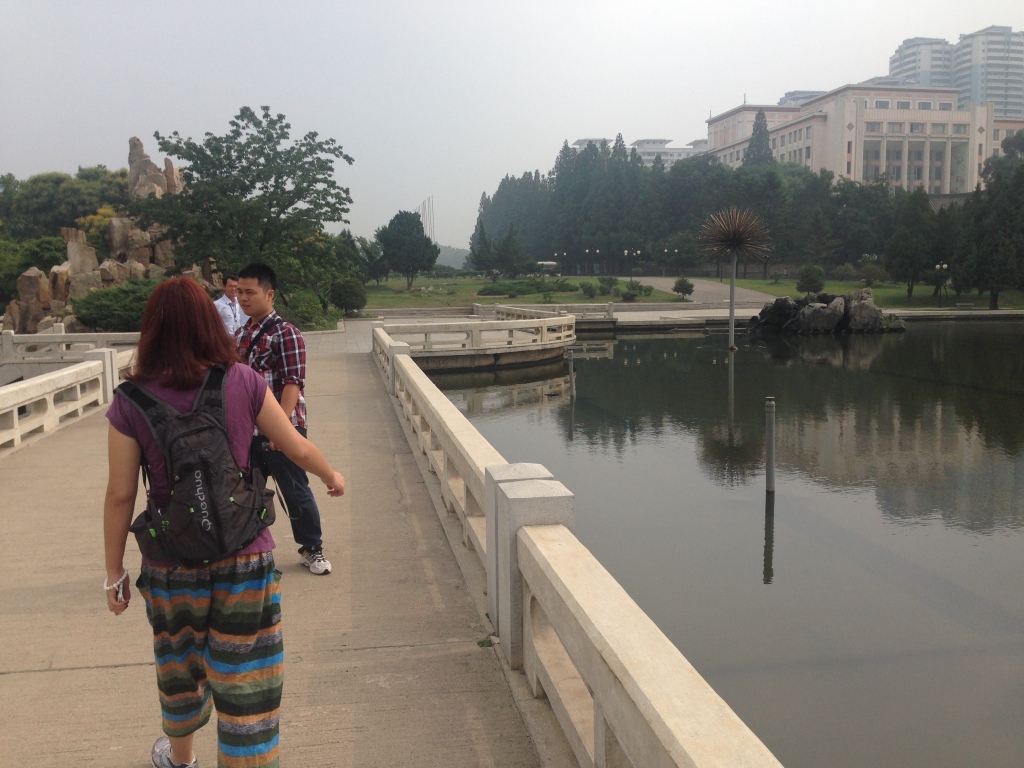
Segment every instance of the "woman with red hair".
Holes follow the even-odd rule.
[[[213,706],[218,710],[218,766],[278,766],[279,716],[283,670],[279,577],[273,559],[274,540],[266,526],[248,546],[199,568],[175,561],[144,558],[136,584],[144,598],[153,634],[164,735],[154,745],[151,757],[154,768],[196,768],[199,764],[193,752],[194,733],[209,720]],[[190,412],[209,368],[225,367],[224,396],[228,440],[234,460],[243,472],[248,471],[251,440],[255,426],[297,464],[323,480],[331,497],[344,494],[344,478],[332,468],[319,449],[297,432],[260,375],[241,362],[210,298],[195,281],[175,277],[156,286],[144,312],[132,383],[180,413]],[[132,594],[123,560],[143,462],[147,465],[152,500],[157,506],[167,504],[171,492],[164,456],[141,411],[119,395],[107,412],[109,473],[104,509],[107,608],[117,616],[127,609]]]

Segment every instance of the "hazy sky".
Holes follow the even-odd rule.
[[[887,73],[888,59],[904,39],[919,36],[957,40],[959,35],[994,25],[1024,27],[1024,4],[1018,0],[899,2],[864,0],[839,5],[819,0],[730,0],[709,3],[651,0],[628,2],[449,2],[204,0],[200,1],[0,0],[0,171],[22,178],[45,171],[73,172],[81,165],[127,166],[128,138],[138,136],[159,164],[153,131],[201,138],[206,131],[222,135],[241,106],[267,106],[286,115],[296,136],[312,130],[336,139],[356,163],[337,167],[339,183],[350,188],[354,203],[349,217],[354,234],[369,236],[399,210],[413,210],[432,195],[439,243],[466,248],[482,191],[492,193],[503,175],[550,169],[562,142],[585,137],[666,138],[680,146],[706,135],[706,119],[744,102],[774,104],[787,90],[828,89]]]

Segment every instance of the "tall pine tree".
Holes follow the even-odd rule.
[[[771,150],[766,116],[762,108],[756,115],[750,140],[743,161],[743,166],[771,165],[776,162]]]

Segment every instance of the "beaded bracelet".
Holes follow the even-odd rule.
[[[121,586],[128,577],[128,573],[126,569],[124,569],[123,573],[119,579],[112,585],[108,585],[106,579],[104,581],[103,588],[107,591],[112,591],[116,589],[120,590]]]

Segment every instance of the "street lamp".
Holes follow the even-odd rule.
[[[948,278],[948,264],[944,263],[935,265],[936,285],[936,294],[938,295],[940,307],[941,305],[942,295],[946,290],[946,285]]]

